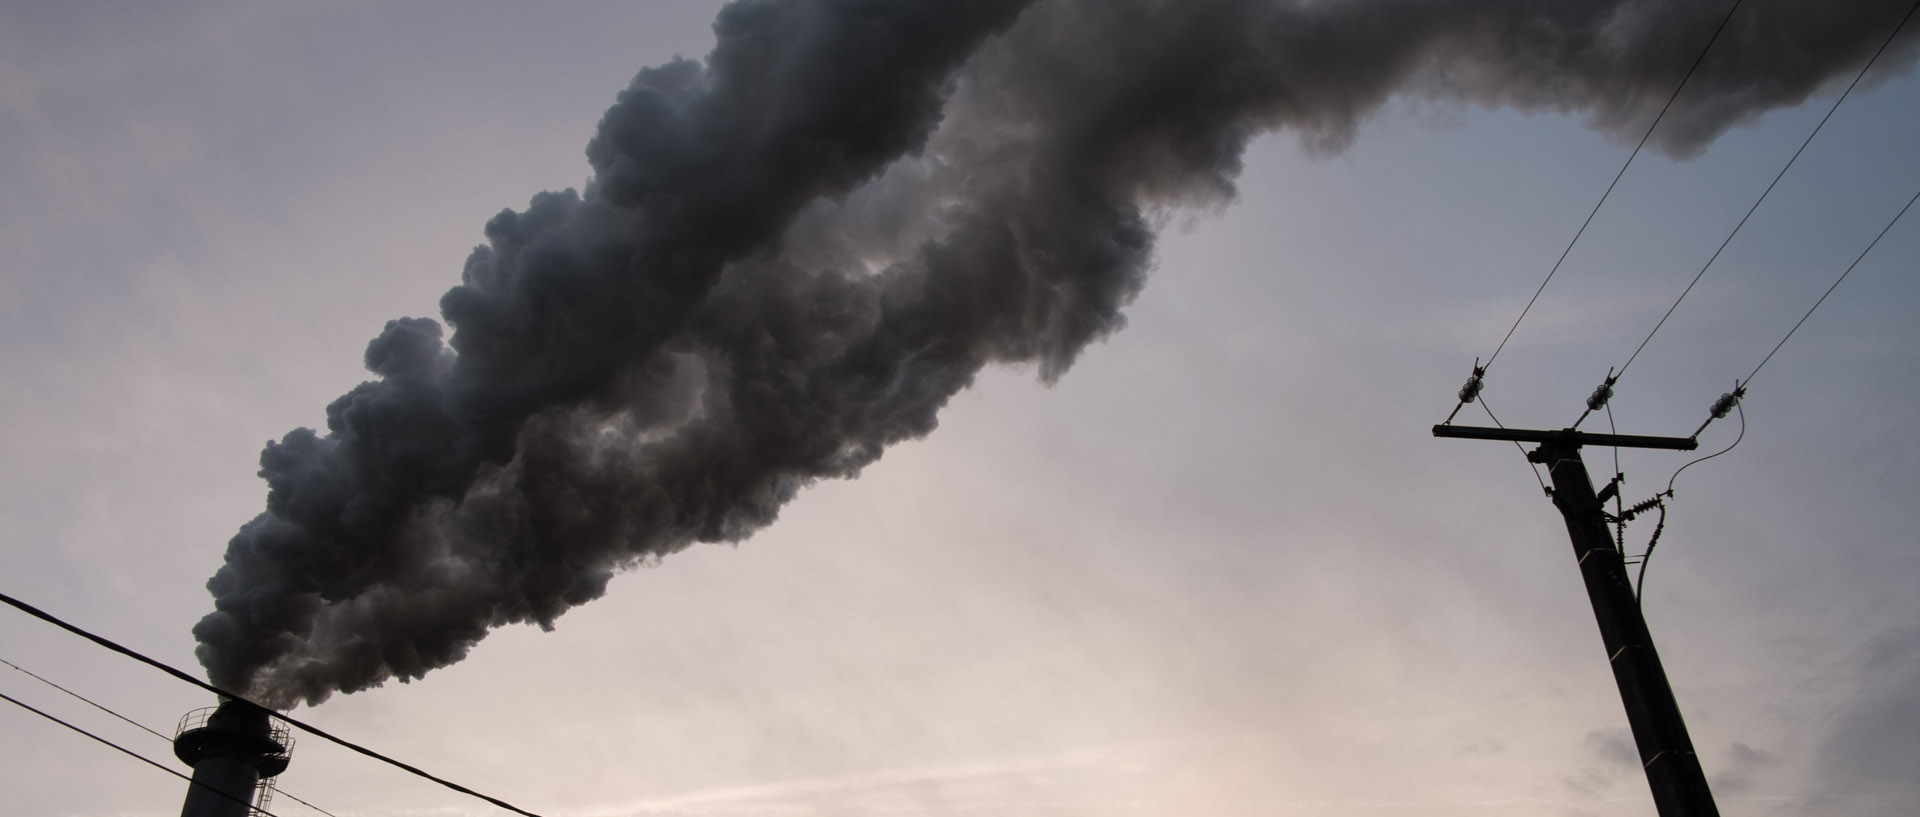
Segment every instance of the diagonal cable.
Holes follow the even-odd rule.
[[[1696,72],[1741,5],[1742,0],[1735,0],[1709,39],[1670,96],[1565,248],[1505,334],[1484,366],[1476,362],[1473,374],[1466,387],[1461,390],[1459,401],[1445,422],[1450,423],[1459,410],[1477,394],[1485,373],[1510,339],[1592,222],[1599,211],[1665,116],[1670,110],[1687,83]]]
[[[187,781],[190,785],[206,788],[226,799],[245,806],[253,813],[276,817],[271,813],[257,807],[251,803],[240,799],[225,791],[196,780],[175,770],[102,737],[5,694],[0,692],[0,698],[26,710],[96,741],[174,776]]]
[[[89,705],[171,743],[171,739],[165,735],[149,727],[74,692],[52,681],[0,657],[0,663],[10,667]]]
[[[525,817],[542,817],[493,797],[431,774],[418,768],[331,734],[285,714],[251,701],[245,697],[210,684],[180,670],[80,628],[13,597],[0,592],[0,603],[4,603],[109,650],[146,664],[178,679],[224,698],[244,701],[259,706],[284,723],[368,757],[385,763],[453,790],[482,800]]]
[[[1917,192],[1888,224],[1830,286],[1748,376],[1740,384],[1743,388],[1785,344],[1806,321],[1886,235],[1906,214],[1916,201],[1920,201],[1920,192]]]
[[[172,742],[167,736],[110,708],[98,703],[67,688],[1,657],[0,663],[10,667],[116,718],[143,730],[165,741]],[[276,786],[275,791],[279,794],[329,817],[335,817],[331,813]]]
[[[1620,377],[1675,311],[1680,303],[1700,280],[1801,155],[1904,27],[1920,8],[1920,0],[1916,0],[1902,19],[1889,34],[1820,121],[1725,239],[1644,339],[1610,380]]]
[[[1488,360],[1488,367],[1510,339],[1519,325],[1597,214],[1668,111],[1687,83],[1697,70],[1739,7],[1741,0],[1735,0],[1709,40],[1697,57],[1621,168],[1552,267],[1547,275]]]

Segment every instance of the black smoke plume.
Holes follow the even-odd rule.
[[[782,505],[815,479],[852,477],[893,443],[931,432],[940,408],[988,363],[1034,363],[1045,381],[1060,377],[1088,344],[1116,330],[1152,265],[1156,223],[1172,208],[1229,202],[1243,149],[1255,135],[1290,129],[1316,150],[1337,150],[1392,95],[1585,115],[1597,129],[1637,138],[1727,11],[1724,0],[739,0],[721,11],[711,54],[643,70],[603,118],[586,151],[595,175],[582,191],[538,193],[526,210],[496,215],[441,307],[451,337],[429,318],[394,319],[365,352],[375,377],[328,406],[326,432],[298,428],[262,452],[268,507],[235,535],[210,586],[217,608],[193,629],[213,681],[281,706],[410,678],[457,661],[493,627],[529,621],[549,628],[564,611],[600,596],[614,572],[701,542],[739,541],[773,521]],[[1654,138],[1669,154],[1686,155],[1729,128],[1857,70],[1905,11],[1907,0],[1747,0]],[[1910,37],[1889,62],[1911,64]]]

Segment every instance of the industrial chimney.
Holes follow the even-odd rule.
[[[293,741],[284,726],[274,722],[264,708],[238,699],[228,699],[219,705],[190,712],[182,720],[173,745],[176,756],[195,770],[181,812],[182,817],[247,817],[251,814],[257,786],[264,779],[272,778],[286,769]]]

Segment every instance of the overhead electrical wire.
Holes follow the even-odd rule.
[[[172,741],[163,734],[149,727],[74,692],[61,685],[28,670],[0,657],[0,663],[12,668],[87,704],[151,734],[163,740]]]
[[[1616,487],[1614,494],[1615,512],[1617,516],[1622,513],[1624,503],[1618,487],[1624,485],[1625,477],[1621,464],[1620,447],[1616,445],[1611,447],[1615,473],[1612,481]],[[1616,526],[1616,541],[1620,549],[1624,552],[1625,522],[1623,518]],[[1618,431],[1610,406],[1606,410],[1610,433],[1617,435]]]
[[[1806,321],[1886,235],[1906,214],[1920,197],[1920,191],[1916,193],[1896,215],[1829,287],[1745,379],[1739,383],[1744,388],[1753,378]]]
[[[1634,584],[1634,599],[1636,605],[1641,605],[1643,600],[1644,583],[1651,554],[1660,540],[1666,521],[1666,506],[1664,502],[1659,502],[1655,504],[1659,511],[1659,516],[1654,532],[1650,538],[1646,548],[1639,560],[1639,568]]]
[[[260,808],[225,791],[194,780],[190,777],[136,752],[5,694],[0,692],[0,698],[51,721],[188,782],[192,786],[204,787],[230,801],[244,805],[250,812],[275,817],[272,813]]]
[[[1726,448],[1709,455],[1688,462],[1674,472],[1665,491],[1655,496],[1673,497],[1678,475],[1692,466],[1730,452],[1744,439],[1746,425],[1740,399],[1745,393],[1747,385],[1863,260],[1920,199],[1920,192],[1916,192],[1903,207],[1821,295],[1746,378],[1737,382],[1733,391],[1723,395],[1715,404],[1709,418],[1693,435],[1697,437],[1713,420],[1724,416],[1730,411],[1736,413],[1740,420],[1740,429],[1734,441]],[[1636,601],[1644,582],[1647,561],[1658,538],[1657,534],[1641,559],[1639,577],[1636,583]],[[1661,513],[1664,526],[1664,506]],[[1611,422],[1610,406],[1608,411]]]
[[[215,686],[178,669],[71,624],[7,594],[0,592],[0,601],[30,615],[92,642],[99,646],[146,664],[178,679],[219,696],[253,703],[284,723],[368,757],[385,763],[450,789],[485,801],[500,808],[528,817],[542,817],[501,800],[431,774],[416,767],[341,738],[285,714],[251,701],[244,696]]]
[[[9,661],[0,657],[0,663],[12,668],[114,717],[143,730],[171,744],[172,740],[165,735],[112,709],[100,704],[61,685]],[[313,810],[332,817],[332,813],[275,786],[276,794],[285,796]]]
[[[1459,401],[1442,424],[1450,423],[1459,410],[1478,395],[1486,373],[1564,262],[1626,172],[1671,108],[1684,88],[1726,28],[1743,0],[1735,0],[1709,39],[1635,147],[1517,317],[1483,366],[1476,360],[1472,375],[1459,393]]]
[[[1694,465],[1718,457],[1731,451],[1743,440],[1746,427],[1743,409],[1735,402],[1734,408],[1740,421],[1740,430],[1733,442],[1726,448],[1709,455],[1698,458],[1689,462],[1677,469],[1671,477],[1664,495],[1671,497],[1679,474]]]
[[[329,817],[336,817],[331,813],[313,804],[280,788],[276,785],[274,789],[275,794],[279,796],[284,796],[306,807]]]
[[[1671,499],[1674,495],[1674,486],[1680,473],[1696,464],[1724,455],[1737,447],[1744,438],[1746,427],[1744,412],[1736,399],[1729,403],[1740,419],[1740,430],[1734,441],[1725,448],[1713,453],[1688,462],[1674,472],[1665,491],[1655,495],[1653,501],[1660,510],[1659,521],[1645,551],[1640,558],[1637,578],[1634,582],[1634,593],[1636,604],[1640,603],[1644,588],[1644,583],[1651,555],[1660,539],[1660,534],[1666,522],[1666,507],[1661,498]]]
[[[1679,475],[1692,466],[1728,453],[1740,444],[1747,429],[1741,404],[1749,383],[1848,276],[1920,199],[1920,192],[1916,192],[1903,207],[1821,295],[1745,379],[1736,381],[1735,388],[1718,399],[1710,411],[1710,416],[1691,436],[1698,437],[1712,421],[1735,412],[1740,420],[1740,429],[1734,441],[1724,449],[1688,462],[1674,472],[1665,491],[1655,496],[1656,501],[1662,497],[1671,498]],[[1648,562],[1665,523],[1665,505],[1660,504],[1661,518],[1654,535],[1640,559],[1639,574],[1634,584],[1636,603],[1641,598]],[[1609,420],[1611,424],[1611,410],[1608,406]]]
[[[1587,409],[1573,425],[1576,429],[1599,405],[1604,405],[1612,393],[1612,387],[1658,332],[1761,205],[1839,108],[1920,8],[1920,0],[1916,0],[1906,13],[1827,111],[1823,117],[1710,257],[1632,353],[1616,370],[1612,370],[1589,399]]]
[[[1539,472],[1539,465],[1528,459],[1531,471],[1545,494],[1551,496],[1552,492]],[[1480,402],[1482,408],[1496,427],[1503,429],[1506,428],[1491,411],[1483,398]],[[1526,453],[1525,448],[1517,440],[1513,442],[1525,457]]]
[[[1724,417],[1739,406],[1739,402],[1745,396],[1748,385],[1757,374],[1794,335],[1798,330],[1878,244],[1892,228],[1902,220],[1916,202],[1920,202],[1920,192],[1916,192],[1901,209],[1809,308],[1749,374],[1746,378],[1736,381],[1734,390],[1721,396],[1712,406],[1709,416],[1693,433],[1696,438],[1713,421]]]

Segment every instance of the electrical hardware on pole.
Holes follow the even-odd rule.
[[[1588,433],[1570,429],[1548,431],[1440,425],[1432,427],[1435,437],[1512,441],[1539,444],[1527,458],[1548,467],[1554,487],[1550,498],[1563,515],[1648,782],[1660,817],[1718,817],[1717,809],[1641,611],[1621,552],[1609,534],[1607,516],[1579,452],[1582,445],[1592,445],[1689,451],[1698,448],[1695,439]]]

